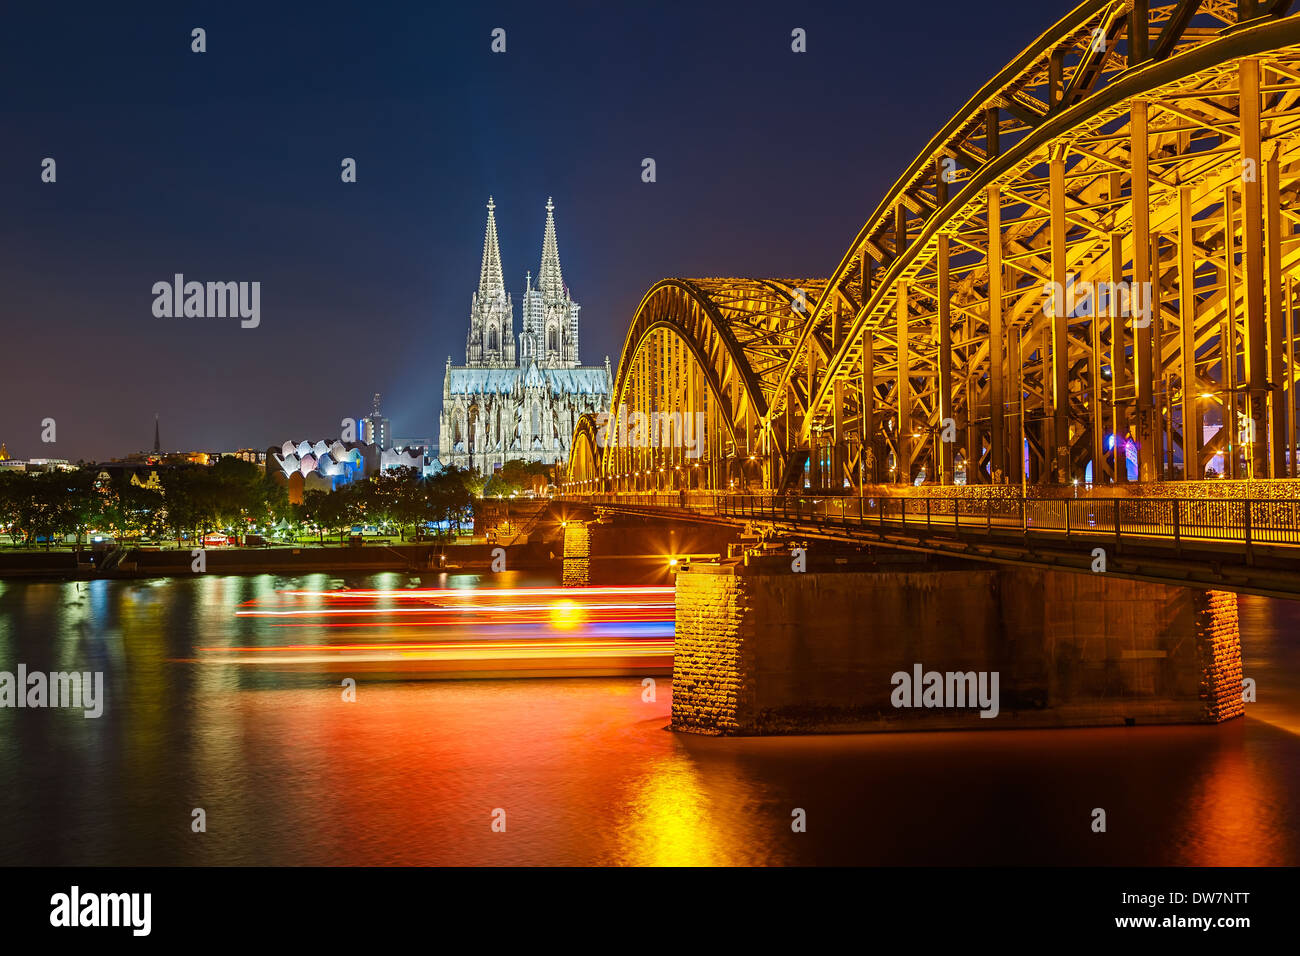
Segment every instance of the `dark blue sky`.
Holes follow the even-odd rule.
[[[1068,2],[796,3],[532,3],[313,3],[109,4],[11,5],[0,40],[0,437],[16,457],[106,458],[149,447],[157,411],[168,450],[222,450],[337,434],[339,419],[366,413],[372,392],[382,392],[396,435],[435,437],[446,358],[463,363],[470,297],[477,284],[487,195],[495,195],[508,286],[518,308],[526,270],[538,270],[546,197],[554,195],[564,278],[582,307],[582,360],[617,362],[628,320],[646,287],[668,275],[826,275],[899,171],[977,88],[1071,6]],[[262,282],[261,327],[241,330],[237,319],[154,318],[151,287],[178,272],[190,279]],[[340,183],[341,158],[357,158],[358,183]],[[190,30],[207,30],[208,53],[191,53]],[[57,184],[40,182],[41,159],[57,160]],[[41,444],[41,419],[57,420],[57,443]],[[494,27],[507,30],[507,53],[489,52]],[[794,27],[807,30],[808,53],[789,50]],[[642,158],[656,159],[658,182],[641,183]]]

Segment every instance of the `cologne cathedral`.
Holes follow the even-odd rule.
[[[551,464],[566,460],[575,426],[582,413],[607,411],[612,382],[608,356],[603,367],[579,365],[579,305],[573,300],[563,278],[557,244],[553,201],[547,200],[541,262],[536,281],[528,274],[522,300],[522,330],[516,337],[512,297],[506,291],[499,247],[494,203],[490,197],[478,289],[472,299],[465,365],[457,366],[447,359],[439,433],[439,460],[488,474],[514,458]]]

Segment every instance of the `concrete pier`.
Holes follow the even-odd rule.
[[[1085,574],[1012,568],[791,571],[788,557],[694,565],[678,574],[672,724],[675,730],[709,734],[771,734],[824,731],[1011,728],[1162,723],[1214,723],[1241,715],[1241,664],[1235,595]],[[996,673],[996,707],[977,706],[977,687],[988,692]]]

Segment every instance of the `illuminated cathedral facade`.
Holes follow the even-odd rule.
[[[494,203],[490,197],[478,291],[472,296],[465,365],[457,367],[447,360],[439,429],[439,460],[487,474],[513,459],[554,463],[566,460],[575,426],[581,414],[606,410],[612,381],[608,356],[603,366],[579,365],[579,309],[562,278],[552,200],[547,200],[541,262],[536,282],[527,274],[522,302],[522,330],[516,337],[512,297],[506,291],[500,254]]]

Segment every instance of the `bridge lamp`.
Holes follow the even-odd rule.
[[[674,568],[678,566],[679,562],[675,556],[669,559],[668,563],[670,567]]]

